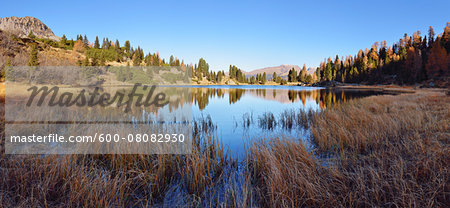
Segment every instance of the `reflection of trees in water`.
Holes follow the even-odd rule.
[[[266,95],[266,89],[254,89],[254,91],[255,91],[257,96],[262,97],[264,97],[265,99]]]
[[[367,96],[381,94],[382,92],[366,90],[353,90],[331,89],[322,89],[318,90],[310,90],[304,91],[288,90],[288,97],[291,102],[295,102],[300,100],[305,107],[307,100],[314,100],[322,109],[331,107],[350,100],[357,98],[365,97]]]
[[[288,93],[288,97],[290,101],[295,102],[297,99],[297,93],[298,91],[293,90],[289,90]]]
[[[192,88],[192,98],[190,101],[198,106],[200,110],[203,110],[209,104],[209,100],[210,98],[219,97],[223,97],[226,93],[226,91],[228,91],[229,99],[229,104],[233,104],[240,100],[242,97],[245,91],[245,89],[230,89],[210,88]]]
[[[294,90],[272,89],[272,96],[267,96],[267,89],[235,89],[201,88],[192,88],[192,99],[189,101],[198,105],[200,110],[203,110],[209,103],[209,99],[215,97],[224,97],[225,93],[229,95],[229,104],[233,104],[239,101],[245,93],[249,94],[253,96],[260,97],[269,100],[275,100],[284,103],[301,101],[304,107],[308,100],[316,103],[320,108],[324,109],[353,99],[372,95],[379,94],[380,92],[357,90],[328,89],[308,90]]]
[[[303,106],[306,106],[307,101],[314,102],[322,109],[328,108],[353,99],[373,95],[381,94],[383,92],[370,90],[329,89],[307,90],[268,89],[243,89],[203,88],[161,87],[156,90],[154,94],[161,92],[165,93],[169,102],[168,107],[170,113],[180,108],[182,108],[184,104],[196,104],[200,110],[204,110],[209,103],[210,98],[223,98],[227,93],[229,96],[229,104],[233,104],[239,101],[243,96],[246,93],[252,96],[263,98],[267,100],[274,100],[283,103],[293,103],[301,100]],[[144,108],[146,112],[151,112],[157,115],[160,108],[154,106],[144,107],[140,107],[132,106],[130,114],[137,116],[139,116]],[[105,89],[100,92],[106,91],[113,94],[117,91],[127,94],[130,89],[115,89],[109,90]],[[268,90],[272,90],[272,96],[266,94]]]
[[[190,104],[191,103],[197,104],[200,110],[203,110],[209,103],[209,99],[215,97],[224,97],[225,93],[225,89],[209,88],[192,88],[191,91],[192,95],[190,100]]]
[[[209,102],[209,98],[210,94],[209,93],[210,89],[207,89],[205,93],[203,90],[194,90],[192,94],[192,97],[195,105],[196,103],[199,107],[199,109],[203,110],[207,105]]]
[[[124,112],[128,98],[132,88],[103,87],[99,89],[98,93],[102,94],[107,93],[111,95],[118,93],[125,95],[122,101],[123,106],[117,106],[119,99],[115,100],[113,104],[106,106],[97,105],[73,109],[80,112],[86,111],[85,120],[88,116],[92,120],[97,120],[105,118],[110,119],[106,121],[127,121],[130,117],[141,118],[147,116],[142,113],[153,113],[156,117],[162,108],[167,108],[169,112],[173,112],[182,107],[187,103],[191,103],[191,94],[189,88],[165,87],[157,87],[150,98],[149,95],[149,90],[143,90],[141,87],[136,90],[136,94],[142,95],[140,96],[133,97],[133,101],[130,106],[129,110],[125,113]],[[149,106],[144,106],[143,103],[148,99],[152,100],[159,93],[164,93],[166,97],[164,101],[158,102],[161,103],[168,101],[168,104],[161,107],[156,106],[153,104]],[[87,91],[87,95],[94,90],[91,88],[73,88],[73,91],[81,91],[82,89]],[[98,95],[96,100],[100,99]],[[137,104],[138,100],[140,104]],[[89,101],[90,97],[87,98]]]
[[[245,90],[243,89],[229,89],[229,103],[232,104],[236,103],[237,101],[241,99],[242,95],[243,95]]]

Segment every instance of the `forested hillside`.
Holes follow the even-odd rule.
[[[316,71],[317,75],[321,81],[334,81],[350,83],[365,83],[369,84],[384,83],[411,84],[420,82],[431,79],[444,82],[448,82],[448,78],[450,74],[450,23],[447,23],[443,33],[436,36],[434,30],[430,25],[428,34],[422,37],[420,31],[415,32],[412,36],[405,35],[396,43],[391,46],[387,46],[386,41],[380,42],[375,42],[370,49],[360,50],[357,55],[340,58],[337,54],[334,59],[330,57],[320,64]]]
[[[104,66],[177,66],[192,75],[193,83],[206,84],[262,84],[271,83],[276,84],[298,83],[307,84],[334,81],[345,83],[378,84],[412,84],[432,80],[440,86],[448,86],[448,79],[450,75],[450,23],[447,23],[443,33],[437,36],[431,26],[426,36],[422,36],[420,31],[415,32],[412,36],[405,35],[396,43],[388,47],[386,41],[375,42],[370,49],[359,50],[358,54],[341,57],[337,55],[333,58],[329,57],[317,67],[316,72],[312,75],[307,73],[305,65],[299,73],[295,69],[290,70],[286,80],[275,73],[271,74],[262,73],[249,77],[235,65],[231,65],[226,74],[224,70],[212,71],[205,59],[201,58],[198,63],[188,64],[172,55],[167,60],[161,57],[158,52],[144,54],[144,50],[139,46],[133,47],[128,40],[122,43],[118,40],[113,41],[107,38],[96,37],[92,42],[84,35],[77,35],[75,40],[68,40],[64,34],[59,40],[37,37],[31,30],[27,36],[18,35],[8,31],[0,31],[0,66],[2,78],[7,66],[33,65],[52,66],[59,65]]]

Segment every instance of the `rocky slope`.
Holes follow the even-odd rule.
[[[41,38],[46,38],[58,41],[60,40],[60,37],[56,36],[49,27],[36,18],[27,16],[28,17],[16,17],[8,17],[0,18],[0,30],[8,31],[17,35],[20,37],[25,37],[32,31],[35,36]]]

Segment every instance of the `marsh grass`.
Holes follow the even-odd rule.
[[[314,151],[308,151],[300,140],[271,139],[264,142],[256,142],[250,148],[250,161],[251,173],[258,198],[262,206],[271,207],[445,207],[449,205],[449,168],[450,154],[449,149],[450,98],[443,93],[431,92],[417,92],[419,93],[394,96],[387,95],[371,97],[349,102],[324,111],[311,114],[309,123],[313,136],[313,142],[316,147]],[[325,164],[323,158],[315,157],[315,151],[334,155]]]
[[[241,175],[237,171],[236,161],[230,158],[223,146],[221,140],[213,134],[214,125],[209,117],[195,121],[195,126],[203,133],[194,137],[192,153],[187,155],[172,155],[168,154],[152,155],[124,154],[120,155],[6,155],[2,153],[0,157],[0,207],[137,207],[160,206],[203,206],[242,207],[252,203],[252,194],[246,178],[236,182]],[[177,200],[173,198],[174,192]]]
[[[301,109],[286,109],[277,116],[270,112],[266,112],[259,116],[258,117],[258,124],[260,128],[264,129],[273,130],[278,124],[282,128],[286,130],[296,129],[301,128],[307,129],[310,123],[310,119],[317,111],[311,109],[307,110]],[[253,122],[253,117],[250,117],[246,114],[244,114],[243,119],[244,128],[248,128]]]
[[[245,129],[250,127],[254,122],[253,116],[253,112],[250,113],[246,112],[248,113],[244,113],[242,119],[243,119],[242,124],[243,128]]]
[[[278,119],[269,112],[258,118],[258,124],[266,128],[273,128],[278,125],[294,128],[309,127],[313,138],[267,138],[249,142],[247,150],[248,156],[241,161],[232,159],[214,132],[217,127],[207,115],[193,121],[193,154],[185,155],[12,155],[0,154],[0,207],[146,207],[150,206],[217,207],[427,207],[447,207],[450,200],[449,179],[450,97],[438,92],[417,92],[419,93],[394,96],[386,95],[366,98],[341,104],[323,111],[303,111],[281,114]],[[303,139],[311,139],[315,148],[309,149],[302,143]],[[4,143],[4,121],[1,130]]]
[[[269,130],[273,129],[277,126],[277,122],[275,117],[273,113],[271,112],[266,112],[264,113],[258,117],[258,124],[260,128],[265,129],[269,129]]]

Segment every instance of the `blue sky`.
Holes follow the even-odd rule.
[[[76,38],[76,34],[86,34],[91,42],[97,34],[100,38],[107,37],[113,40],[118,39],[122,43],[129,39],[134,47],[141,46],[146,53],[158,51],[166,60],[171,54],[185,60],[186,63],[196,63],[200,57],[205,58],[213,70],[227,70],[229,65],[233,64],[247,71],[259,68],[284,64],[306,65],[315,68],[324,58],[354,54],[361,48],[368,48],[376,41],[386,40],[390,46],[406,33],[411,34],[419,29],[423,35],[427,33],[429,26],[433,26],[437,35],[442,32],[446,22],[450,20],[450,1],[344,1],[236,1],[232,0],[214,1],[92,1],[41,1],[3,1],[0,17],[13,16],[33,16],[39,18],[59,36],[65,34],[69,38]]]

